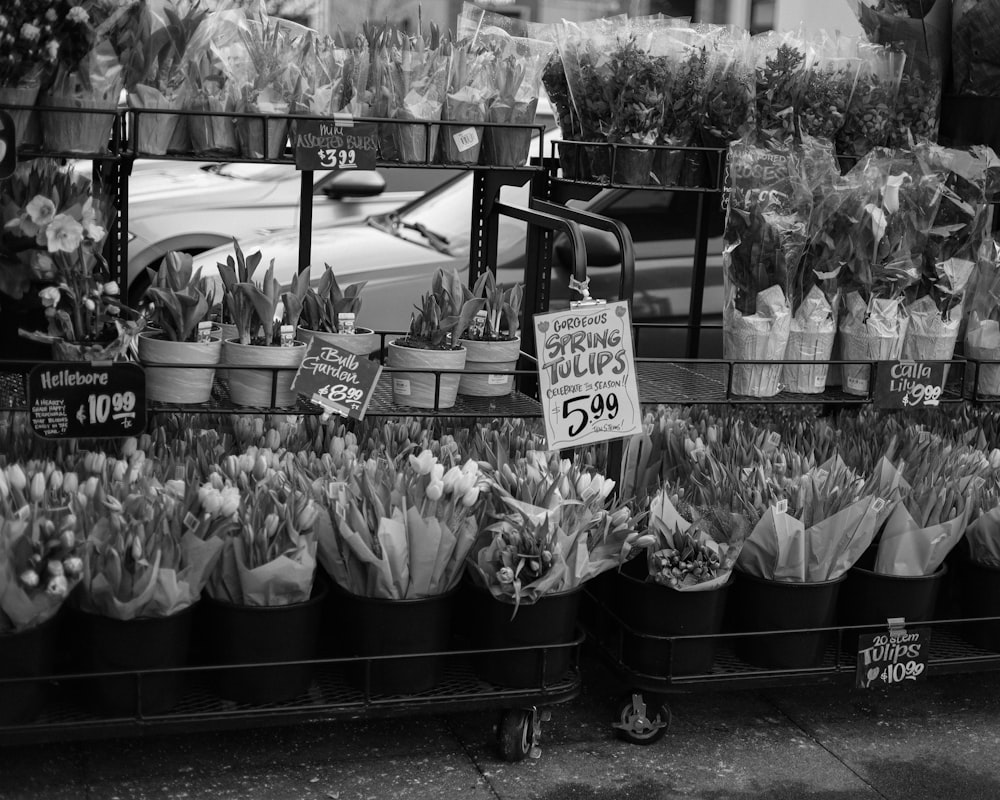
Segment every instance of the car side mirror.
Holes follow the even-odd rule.
[[[588,266],[595,267],[607,267],[616,266],[621,263],[621,249],[617,240],[612,233],[583,225],[581,229],[586,249],[586,257]],[[563,233],[559,233],[555,238],[553,248],[554,256],[560,264],[569,264],[572,257],[569,242]]]
[[[322,189],[323,193],[331,200],[338,200],[353,197],[373,197],[382,193],[386,187],[385,179],[382,174],[374,170],[345,170],[338,172],[331,176]]]

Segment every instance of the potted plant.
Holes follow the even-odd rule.
[[[411,319],[408,333],[403,337],[389,343],[387,363],[392,370],[393,392],[395,403],[422,408],[450,408],[455,404],[461,372],[465,366],[467,350],[455,343],[458,333],[467,329],[475,314],[483,305],[483,299],[469,298],[456,270],[438,269],[434,276],[430,292],[424,294]]]
[[[89,669],[101,673],[142,671],[186,666],[190,652],[193,612],[206,581],[221,553],[226,529],[231,526],[239,498],[230,498],[228,514],[209,519],[198,507],[198,481],[173,476],[195,474],[195,467],[182,458],[176,463],[148,460],[132,439],[120,459],[100,455],[92,460],[83,496],[73,507],[88,532],[83,576],[78,607]],[[101,714],[116,716],[163,713],[177,704],[183,688],[183,673],[171,672],[142,676],[140,697],[134,675],[104,676],[94,680],[91,698]],[[172,475],[163,480],[157,473]]]
[[[513,373],[520,355],[519,321],[523,296],[523,285],[517,284],[505,290],[499,287],[492,271],[487,269],[480,277],[468,299],[482,299],[485,308],[478,311],[472,322],[459,342],[467,351],[465,367],[467,371],[461,375],[458,390],[461,395],[494,397],[508,395],[513,387]]]
[[[0,683],[0,725],[27,722],[34,718],[45,702],[47,683],[44,677],[52,674],[59,641],[56,618],[66,599],[78,583],[82,573],[83,529],[80,518],[71,511],[70,503],[77,490],[79,482],[75,473],[59,471],[53,462],[35,462],[25,468],[15,462],[0,471],[0,679],[43,678],[37,681]]]
[[[341,289],[329,264],[325,264],[325,271],[315,287],[310,284],[306,290],[299,322],[299,331],[306,340],[314,337],[358,355],[368,355],[380,348],[380,336],[370,329],[356,326],[356,318],[360,312],[362,299],[361,293],[367,281],[358,282]]]
[[[153,401],[169,403],[204,403],[210,399],[215,370],[210,368],[218,364],[222,353],[222,339],[217,335],[213,336],[209,316],[212,305],[212,289],[207,278],[201,277],[201,270],[193,271],[191,255],[172,251],[166,254],[161,270],[151,272],[152,284],[144,295],[151,306],[150,321],[154,330],[143,331],[138,340],[138,357],[146,367],[146,385],[148,398]],[[184,364],[183,368],[161,368],[156,364]]]
[[[400,654],[402,658],[371,661],[354,677],[371,692],[382,694],[410,694],[434,688],[441,676],[444,660],[439,654],[449,646],[455,594],[464,571],[465,559],[479,531],[480,497],[488,487],[487,479],[473,459],[447,469],[428,448],[418,453],[404,452],[394,458],[384,455],[358,462],[344,481],[333,464],[313,483],[314,494],[329,516],[329,523],[318,526],[319,559],[336,589],[337,627],[329,629],[330,639],[345,640],[353,656],[372,657]]]
[[[252,281],[253,272],[260,260],[259,253],[245,259],[236,243],[237,263],[227,258],[227,264],[218,264],[224,287],[224,304],[237,329],[238,337],[223,341],[223,358],[227,367],[237,367],[228,371],[230,398],[237,406],[286,407],[294,404],[295,395],[291,388],[295,373],[306,351],[304,343],[294,338],[308,280],[307,273],[297,274],[290,291],[282,293],[274,274],[273,259],[260,283]]]
[[[304,662],[316,657],[326,585],[316,580],[316,543],[314,527],[320,509],[300,484],[292,482],[290,469],[269,467],[263,450],[251,457],[249,451],[236,459],[235,481],[217,466],[211,468],[208,483],[223,495],[237,487],[242,501],[220,559],[207,584],[201,610],[208,658],[214,663],[234,665],[216,672],[218,693],[237,702],[267,703],[289,701],[307,690],[313,672],[307,663],[278,666],[247,666],[276,662]],[[206,496],[209,506],[215,502]]]
[[[504,454],[498,454],[492,507],[489,512],[488,538],[478,541],[468,561],[470,578],[479,591],[477,637],[481,645],[491,650],[533,646],[533,651],[492,653],[480,659],[477,669],[482,677],[494,684],[527,688],[557,681],[569,668],[582,584],[619,564],[626,541],[634,537],[636,522],[628,505],[612,497],[616,481],[547,453],[533,451],[509,464]]]

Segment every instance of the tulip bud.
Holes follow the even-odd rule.
[[[500,584],[505,585],[512,584],[515,578],[514,571],[511,567],[503,567],[497,571],[497,578]]]
[[[295,520],[296,529],[301,533],[308,532],[313,526],[319,513],[318,509],[313,501],[309,500],[299,512]]]
[[[476,483],[476,476],[468,473],[462,473],[459,477],[454,486],[454,493],[458,496],[465,495]]]
[[[76,536],[74,530],[70,528],[66,528],[60,534],[60,545],[67,550],[74,548],[76,541]]]
[[[61,490],[64,477],[62,471],[58,469],[54,469],[48,477],[48,481],[49,489],[54,492]]]
[[[231,517],[238,511],[240,502],[240,494],[238,489],[233,486],[225,486],[221,492],[221,506],[219,512],[220,516],[225,517]]]
[[[50,559],[46,565],[46,569],[49,575],[53,577],[58,577],[64,575],[64,571],[62,562],[55,559]]]
[[[267,515],[264,521],[264,532],[269,539],[275,534],[279,526],[280,522],[278,515],[272,512]]]
[[[221,465],[224,473],[230,480],[236,480],[240,470],[239,460],[235,455],[231,454],[226,456]]]
[[[584,472],[581,472],[576,481],[576,491],[579,496],[583,497],[596,479],[589,474]]]
[[[39,582],[39,575],[33,570],[27,569],[20,574],[19,579],[22,584],[28,588],[34,588],[38,586]]]
[[[61,575],[51,578],[47,585],[46,590],[47,594],[57,597],[65,597],[68,592],[68,582],[65,576]]]
[[[74,577],[82,573],[83,569],[83,560],[79,557],[74,556],[68,558],[63,561],[63,568],[66,575],[70,577]]]
[[[137,444],[137,448],[143,452],[147,452],[151,449],[152,443],[152,437],[148,434],[144,433],[138,437]]]
[[[97,452],[93,454],[91,473],[102,473],[104,470],[106,462],[106,454],[102,452]]]
[[[41,502],[45,495],[46,487],[46,479],[44,474],[40,472],[36,472],[32,477],[30,485],[29,496],[32,501],[36,503]]]
[[[479,498],[480,492],[480,487],[474,485],[465,492],[462,498],[462,503],[466,508],[470,508],[475,505]]]
[[[88,478],[83,487],[83,493],[88,499],[92,499],[96,496],[99,486],[99,480],[95,475]]]
[[[268,465],[266,460],[262,455],[258,455],[253,465],[252,474],[254,478],[258,481],[262,480],[267,475]]]
[[[438,501],[442,497],[444,486],[442,482],[432,482],[427,486],[426,493],[427,498],[432,501]]]
[[[2,471],[0,471],[0,500],[5,500],[9,496],[10,492],[9,485],[5,473]]]
[[[128,437],[123,442],[121,448],[121,453],[123,457],[127,459],[137,452],[138,444],[136,437]]]
[[[132,539],[131,548],[131,555],[134,561],[139,561],[142,559],[143,553],[142,542],[139,536],[135,535]]]
[[[114,465],[111,474],[111,478],[112,482],[121,482],[125,480],[127,469],[127,463],[123,460],[114,460]]]
[[[20,465],[16,464],[8,465],[6,472],[8,481],[11,487],[18,491],[23,492],[27,486],[27,478]]]
[[[445,470],[443,465],[439,462],[435,462],[431,469],[430,476],[430,483],[441,483],[442,481]]]
[[[63,478],[62,491],[69,495],[72,495],[76,493],[79,486],[79,478],[76,472],[69,471],[63,474]]]

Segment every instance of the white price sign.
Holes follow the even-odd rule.
[[[549,449],[558,449],[630,436],[641,432],[641,415],[636,379],[630,315],[626,301],[602,305],[589,305],[561,311],[535,315],[533,319],[538,362],[540,393]]]

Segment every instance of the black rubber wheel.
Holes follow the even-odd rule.
[[[497,740],[501,757],[508,762],[518,762],[523,760],[530,754],[532,747],[532,711],[518,710],[509,710],[502,713],[497,729]]]
[[[668,705],[657,698],[657,702],[644,709],[637,707],[637,700],[644,706],[642,695],[637,693],[624,700],[619,716],[619,723],[614,726],[616,735],[621,739],[634,744],[647,745],[657,742],[664,736],[670,725],[671,713]]]

